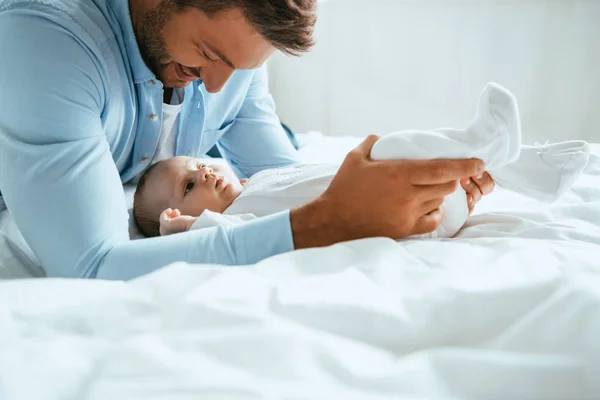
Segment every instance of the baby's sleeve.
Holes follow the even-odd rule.
[[[227,215],[205,210],[192,226],[190,230],[196,230],[220,226],[227,227],[232,227],[240,225],[257,218],[254,214],[243,214]]]

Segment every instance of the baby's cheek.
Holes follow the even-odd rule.
[[[203,202],[203,195],[199,190],[191,192],[185,199],[183,206],[179,208],[182,215],[197,216],[201,214],[204,209]]]
[[[215,212],[222,213],[227,207],[222,203],[224,203],[219,194],[213,190],[205,191],[199,197],[195,206],[195,213],[191,216],[198,216],[205,210],[209,210]]]

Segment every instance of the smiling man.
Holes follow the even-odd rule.
[[[202,156],[215,144],[238,175],[245,178],[263,169],[293,164],[297,157],[280,124],[268,88],[265,62],[276,49],[289,54],[303,53],[313,45],[312,33],[316,18],[316,0],[129,0],[0,0],[0,191],[20,230],[49,276],[131,279],[178,260],[198,263],[249,264],[286,251],[373,236],[401,237],[434,230],[443,218],[442,199],[455,188],[457,180],[481,173],[482,165],[478,160],[374,162],[367,157],[375,138],[369,138],[347,158],[329,189],[318,199],[304,207],[257,220],[237,228],[222,228],[130,242],[122,183],[134,180],[154,162],[176,155]],[[473,193],[476,200],[492,186],[486,174]]]

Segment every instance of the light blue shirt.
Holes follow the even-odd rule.
[[[127,0],[0,0],[0,191],[21,232],[49,276],[115,279],[131,279],[176,261],[234,265],[251,264],[267,257],[294,249],[288,211],[233,228],[216,228],[165,237],[129,241],[128,218],[122,185],[146,169],[156,150],[161,126],[163,87],[143,62],[135,39]],[[176,145],[176,155],[202,156],[216,143],[224,156],[238,174],[246,177],[264,169],[288,165],[296,162],[296,153],[280,125],[268,87],[266,67],[255,70],[236,71],[218,94],[209,94],[200,81],[187,85]]]

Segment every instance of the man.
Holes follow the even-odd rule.
[[[479,174],[482,178],[469,185],[473,204],[493,187],[479,160],[374,162],[367,157],[376,137],[370,137],[349,155],[328,190],[317,200],[305,206],[230,229],[222,228],[131,242],[128,237],[127,216],[121,183],[137,178],[152,162],[175,155],[202,156],[217,142],[222,154],[240,176],[248,176],[263,169],[293,164],[297,157],[275,114],[273,101],[268,92],[265,62],[276,49],[293,55],[311,48],[317,0],[130,0],[128,5],[124,0],[0,0],[0,191],[21,232],[49,276],[124,279],[140,276],[177,260],[198,263],[247,264],[287,251],[373,236],[400,237],[434,230],[444,217],[441,208],[444,196],[454,191],[458,180]]]

